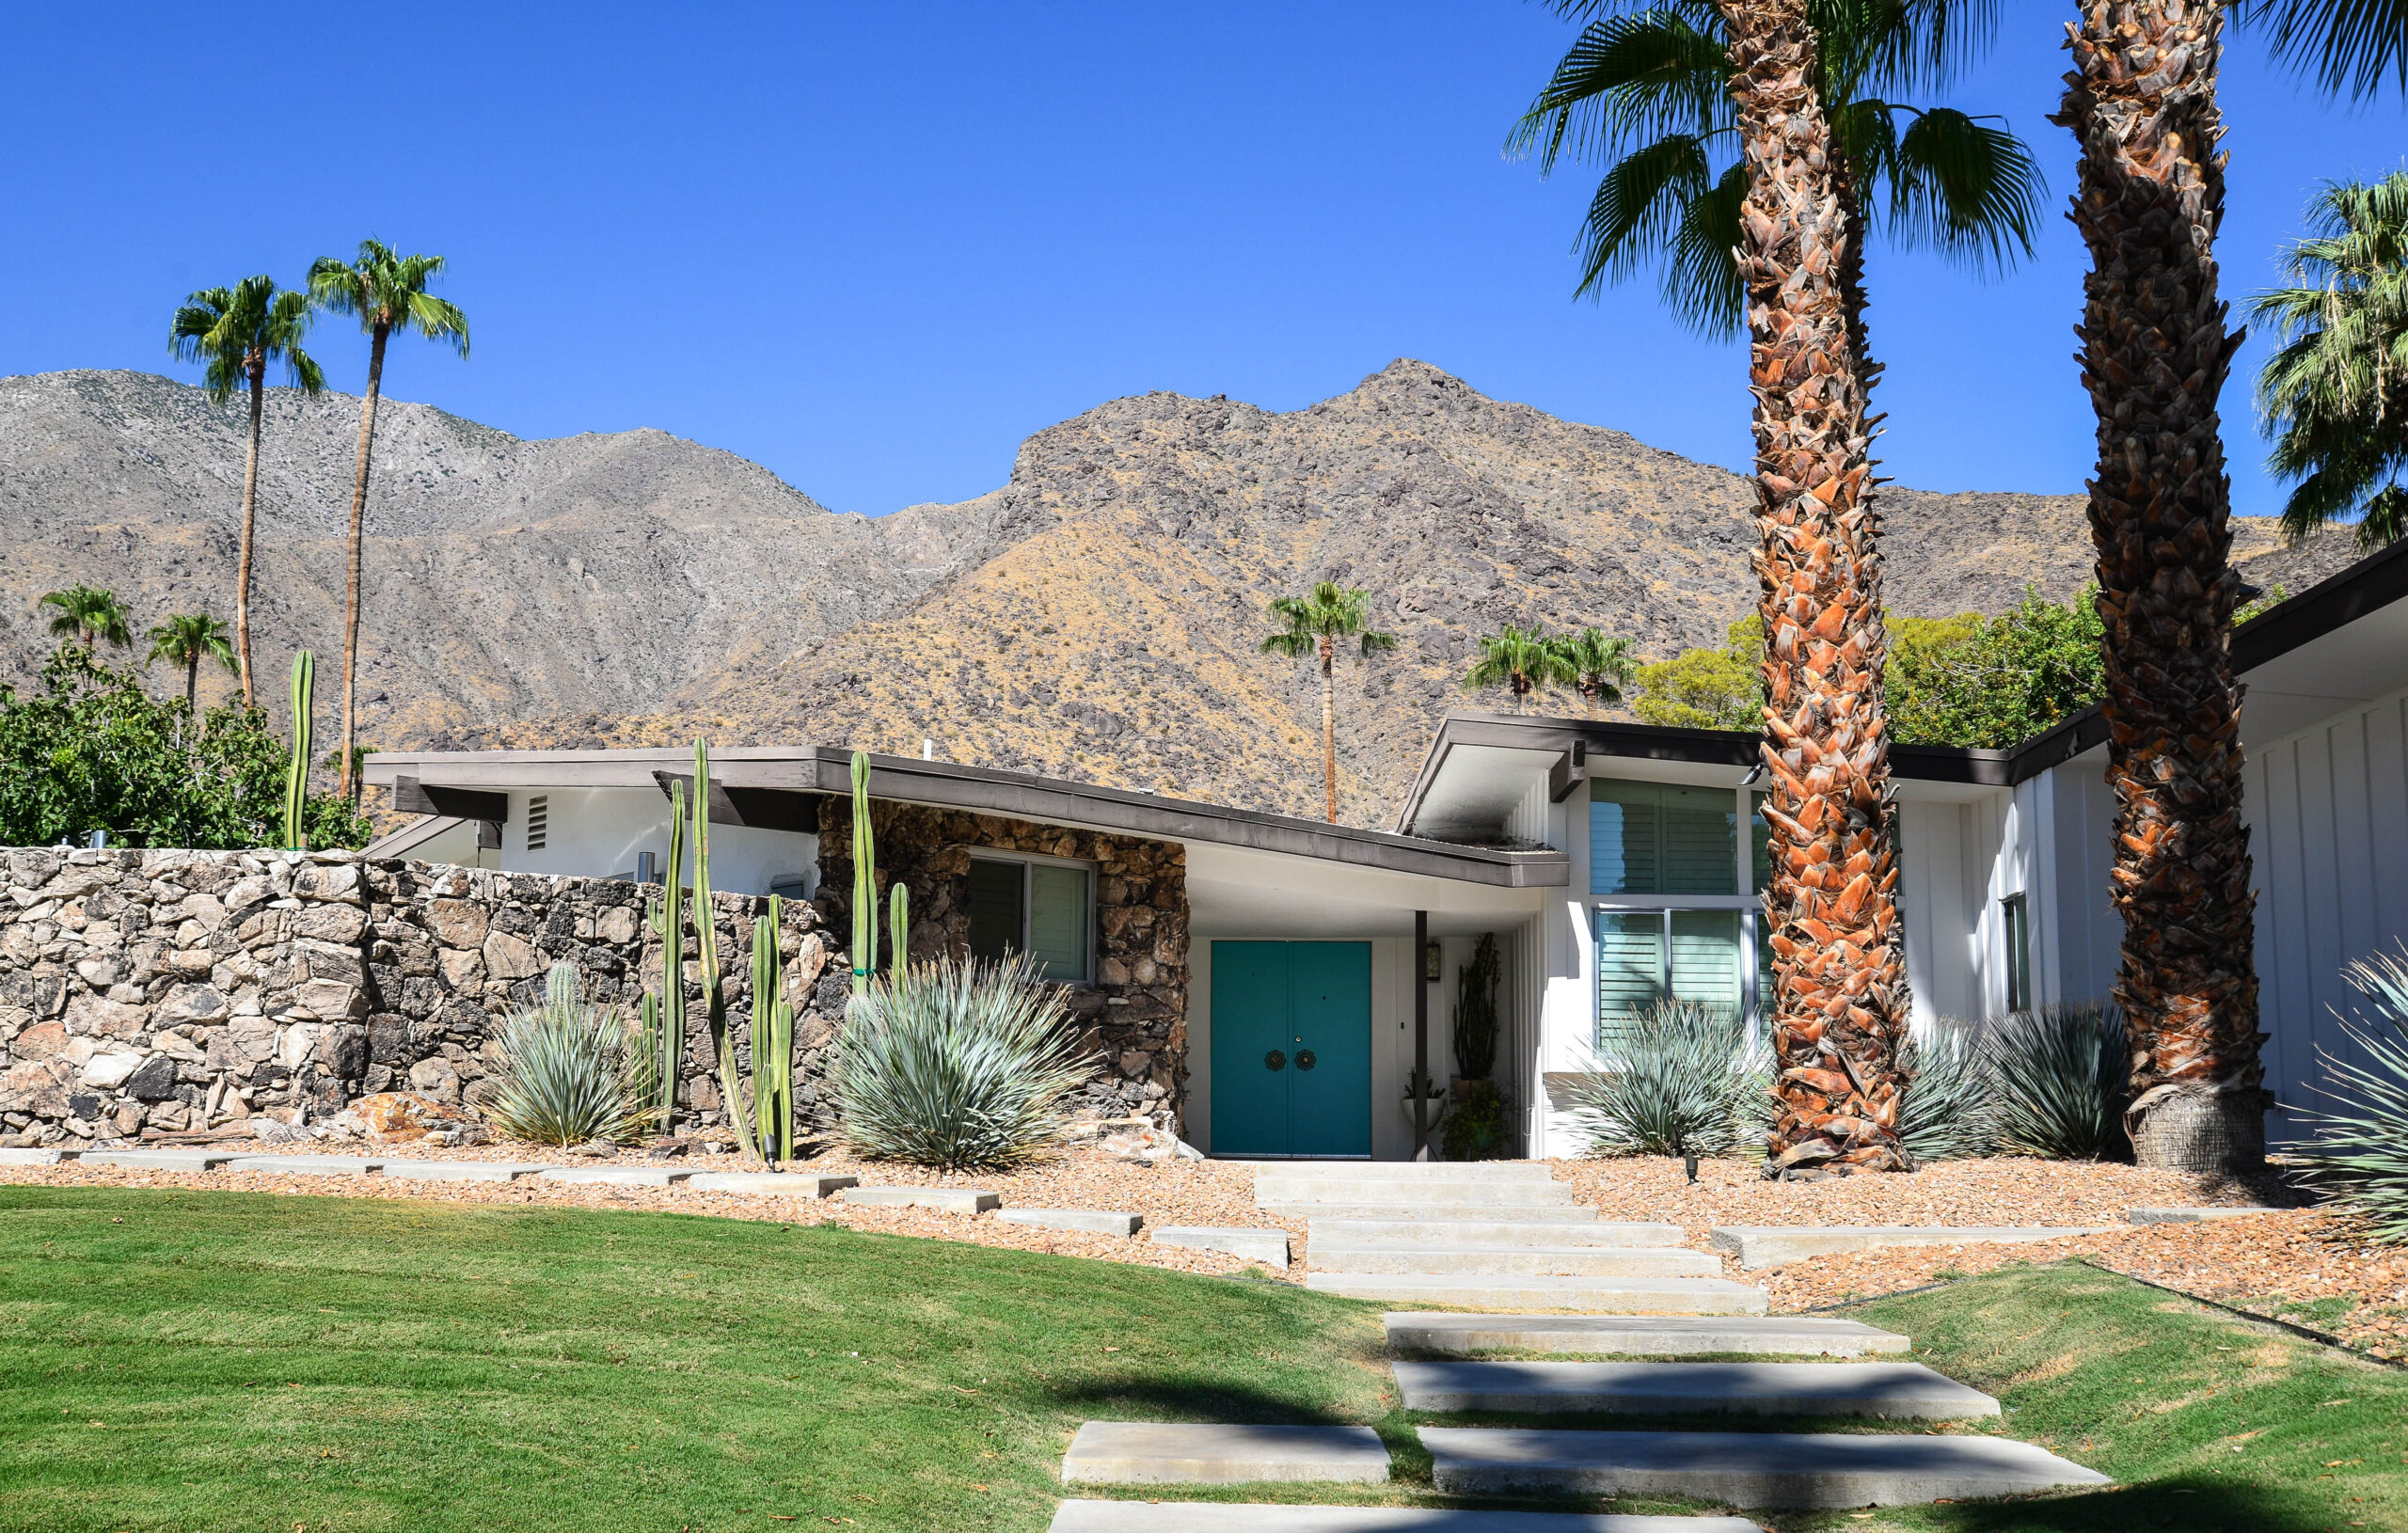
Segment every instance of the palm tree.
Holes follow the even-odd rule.
[[[402,256],[374,239],[362,241],[354,262],[327,256],[312,263],[309,278],[313,298],[330,310],[357,317],[372,347],[364,397],[348,533],[347,599],[342,679],[342,734],[338,754],[343,765],[339,791],[352,796],[356,740],[356,677],[360,610],[362,537],[375,421],[388,339],[397,330],[415,333],[448,345],[464,360],[470,351],[467,320],[459,307],[426,292],[427,282],[445,269],[440,256]]]
[[[1584,699],[1593,706],[1611,706],[1624,701],[1624,691],[1638,668],[1629,640],[1608,636],[1595,627],[1586,627],[1577,634],[1558,639],[1565,667]]]
[[[2222,8],[2183,0],[2085,0],[2069,40],[2073,67],[2056,121],[2073,130],[2081,150],[2073,218],[2090,251],[2080,356],[2097,419],[2097,460],[2088,510],[2098,556],[2110,782],[2116,796],[2111,895],[2125,925],[2115,996],[2134,1051],[2128,1125],[2141,1163],[2166,1168],[2236,1171],[2262,1164],[2264,1140],[2251,866],[2243,806],[2240,699],[2228,641],[2242,582],[2228,561],[2231,534],[2217,401],[2239,336],[2226,333],[2212,245],[2223,207],[2222,124],[2215,98]]]
[[[121,649],[131,644],[129,613],[114,593],[107,589],[82,584],[45,593],[37,605],[56,609],[47,624],[50,633],[72,638],[87,649],[96,651],[103,641]]]
[[[2408,91],[2408,0],[2258,0],[2237,8],[2250,24],[2265,23],[2273,55],[2307,72],[2327,94],[2363,99],[2377,94],[2387,78]]]
[[[265,374],[271,362],[283,362],[290,381],[312,398],[325,387],[322,371],[299,346],[311,319],[310,300],[301,292],[280,291],[271,277],[255,275],[230,288],[204,290],[192,293],[175,314],[171,326],[170,352],[177,359],[204,364],[204,384],[214,403],[221,405],[246,382],[249,389],[249,427],[236,590],[236,639],[240,681],[246,706],[253,706],[249,602],[254,557],[255,518]]]
[[[185,670],[187,709],[197,707],[197,674],[203,661],[214,657],[231,671],[239,671],[232,648],[225,636],[225,623],[205,612],[193,614],[172,614],[164,618],[147,632],[151,644],[145,661],[164,659]]]
[[[1538,624],[1527,629],[1508,624],[1497,634],[1478,640],[1480,654],[1463,682],[1466,689],[1508,686],[1517,713],[1528,696],[1537,689],[1576,684],[1578,679],[1560,638],[1547,636]]]
[[[1307,597],[1278,597],[1270,602],[1270,616],[1282,626],[1260,641],[1259,651],[1297,658],[1311,655],[1317,658],[1323,684],[1323,716],[1326,819],[1337,823],[1334,677],[1334,656],[1339,640],[1355,639],[1360,660],[1396,647],[1394,636],[1370,627],[1369,593],[1361,588],[1342,588],[1334,581],[1322,580]]]
[[[1656,262],[1665,302],[1684,324],[1719,339],[1741,330],[1746,295],[1734,252],[1743,244],[1738,216],[1748,190],[1729,62],[1731,25],[1712,0],[1661,0],[1652,5],[1555,0],[1560,12],[1592,19],[1507,141],[1509,155],[1535,154],[1545,175],[1567,153],[1608,161],[1577,242],[1582,274],[1575,295],[1601,296],[1605,286]],[[1877,205],[1890,238],[1904,249],[1929,249],[1976,273],[2003,270],[2033,250],[2046,187],[2032,150],[1993,119],[1901,103],[1881,93],[1941,85],[1988,41],[1996,17],[1988,0],[1809,0],[1816,84],[1838,155],[1833,182],[1849,229],[1867,231]],[[1848,242],[1840,276],[1854,345],[1869,388],[1872,372],[1864,339],[1863,238]]]
[[[2408,534],[2408,489],[2398,482],[2408,464],[2408,172],[2395,172],[2376,182],[2325,182],[2310,206],[2311,235],[2287,253],[2286,272],[2296,285],[2258,295],[2251,315],[2281,333],[2286,344],[2262,367],[2258,385],[2258,410],[2274,445],[2268,466],[2280,478],[2299,481],[2283,512],[2286,534],[2295,542],[2336,521],[2356,518],[2359,546],[2369,551]]]

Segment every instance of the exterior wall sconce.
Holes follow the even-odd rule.
[[[1439,982],[1443,977],[1442,947],[1439,941],[1434,940],[1426,942],[1424,950],[1422,977],[1425,983]]]

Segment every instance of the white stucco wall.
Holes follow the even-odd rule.
[[[596,877],[633,874],[641,852],[649,851],[664,862],[668,846],[670,803],[657,790],[632,788],[547,790],[547,845],[534,851],[527,848],[529,792],[513,789],[499,853],[487,852],[488,864],[511,871]],[[717,893],[768,894],[773,882],[800,877],[816,889],[817,836],[737,826],[712,825],[709,831],[712,886]],[[686,881],[692,883],[690,861]]]

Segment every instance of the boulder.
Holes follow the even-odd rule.
[[[468,901],[454,899],[435,899],[427,906],[426,924],[446,946],[460,949],[475,949],[481,947],[487,934],[489,916],[483,907]]]
[[[429,1130],[451,1121],[439,1104],[411,1094],[386,1092],[362,1098],[353,1109],[366,1136],[374,1141],[394,1142],[414,1140],[423,1137]]]
[[[533,946],[516,936],[499,931],[488,934],[483,945],[483,956],[486,972],[493,979],[510,980],[531,977],[542,972],[544,966],[540,955]]]
[[[67,1043],[67,1033],[63,1022],[54,1020],[37,1023],[20,1033],[10,1045],[14,1052],[22,1060],[38,1060],[55,1057],[62,1052]]]
[[[174,1097],[178,1083],[174,1060],[164,1054],[153,1054],[140,1062],[122,1083],[122,1090],[128,1095],[146,1102],[158,1102]]]
[[[26,1114],[39,1118],[56,1118],[68,1113],[68,1103],[56,1082],[42,1065],[31,1063],[15,1065],[0,1075],[0,1111]]]
[[[82,1083],[88,1087],[111,1091],[122,1084],[143,1062],[144,1056],[129,1050],[108,1049],[94,1054],[83,1067],[81,1072]]]
[[[409,1068],[409,1079],[413,1091],[444,1104],[457,1104],[460,1099],[460,1084],[457,1071],[449,1060],[438,1057],[419,1060]]]
[[[111,1001],[96,995],[79,993],[71,999],[66,1009],[66,1024],[68,1033],[94,1036],[132,1039],[147,1030],[148,1017],[143,1007]]]

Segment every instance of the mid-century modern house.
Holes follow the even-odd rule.
[[[1446,1082],[1456,975],[1484,933],[1502,953],[1500,1079],[1516,1105],[1527,1154],[1576,1154],[1584,1146],[1560,1104],[1563,1078],[1591,1068],[1599,1026],[1666,996],[1756,1012],[1761,845],[1753,735],[1481,713],[1448,714],[1390,833],[929,760],[873,757],[879,874],[911,886],[911,953],[1025,951],[1117,1030],[1116,1061],[1161,1120],[1212,1155],[1406,1158],[1414,1149],[1406,1091],[1423,1004],[1430,1069]],[[2408,936],[2408,544],[2371,556],[2237,630],[2258,901],[2258,950],[2275,1140],[2297,1135],[2322,1050],[2345,1049],[2331,1013],[2354,1002],[2342,968]],[[2009,751],[1895,746],[1908,964],[1917,1026],[2104,998],[2113,981],[2120,931],[2107,899],[2112,797],[2104,782],[2104,721],[2094,709]],[[380,753],[367,775],[421,818],[380,841],[375,853],[534,872],[653,879],[668,841],[667,783],[693,769],[689,751],[630,750]],[[840,925],[850,879],[848,751],[811,745],[718,751],[711,759],[713,882],[721,891],[817,897]]]

